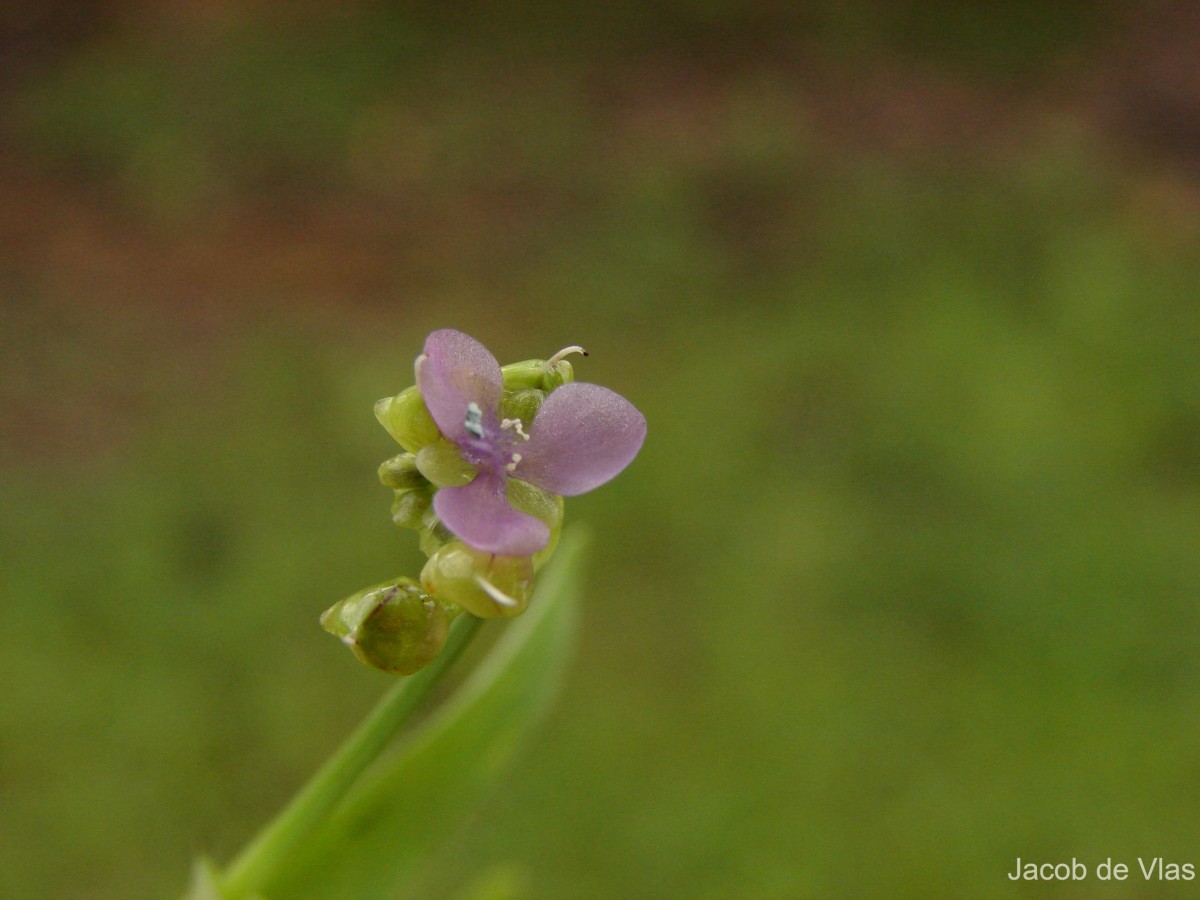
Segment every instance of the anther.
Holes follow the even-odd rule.
[[[511,456],[511,460],[505,467],[506,471],[510,473],[514,473],[518,464],[519,464],[523,457],[520,453],[513,453]]]
[[[463,429],[475,437],[483,439],[482,416],[482,411],[478,404],[473,401],[468,404]]]
[[[531,438],[523,429],[522,423],[520,419],[503,419],[500,424],[501,429],[507,430],[511,429],[515,430],[516,434],[524,440],[527,441]]]

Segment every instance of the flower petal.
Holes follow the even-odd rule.
[[[593,384],[572,382],[554,390],[541,406],[529,431],[530,440],[520,447],[521,460],[514,476],[554,493],[569,496],[587,492],[610,480],[629,464],[641,448],[646,432],[646,420],[633,405],[612,390]]]
[[[482,472],[466,486],[441,488],[435,493],[433,501],[434,510],[445,526],[465,543],[475,549],[503,556],[529,556],[545,548],[549,540],[549,528],[539,519],[513,508],[506,500],[504,479]]]
[[[464,428],[468,405],[474,401],[487,416],[495,416],[502,390],[502,375],[497,360],[482,344],[464,333],[449,328],[432,332],[426,340],[423,354],[417,358],[415,367],[417,384],[427,408],[442,434],[456,444],[463,444],[470,437]]]

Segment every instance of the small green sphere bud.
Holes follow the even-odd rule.
[[[403,490],[428,486],[428,482],[417,468],[414,453],[403,453],[387,460],[381,464],[378,470],[379,479],[384,486],[397,490]]]
[[[429,412],[417,387],[413,385],[395,396],[378,400],[374,409],[377,419],[393,438],[408,452],[415,453],[423,447],[439,439],[441,435]]]
[[[438,487],[454,487],[464,485],[472,481],[476,474],[475,468],[463,458],[458,448],[449,440],[441,439],[420,449],[417,453],[415,459],[416,466],[424,477]]]
[[[323,628],[341,639],[363,663],[386,672],[410,675],[435,659],[446,639],[450,620],[445,609],[410,578],[399,578],[394,581],[368,588],[338,602],[320,617]]]
[[[469,547],[460,541],[454,540],[440,547],[430,558],[421,572],[421,583],[429,593],[445,603],[452,603],[481,618],[513,617],[524,611],[532,594],[534,574],[531,558],[495,556]]]
[[[547,394],[543,391],[538,389],[525,389],[517,391],[506,391],[500,403],[500,413],[503,420],[520,420],[526,432]]]
[[[432,500],[432,493],[428,488],[396,489],[391,509],[393,522],[397,525],[419,531],[424,527],[424,516],[430,508]]]

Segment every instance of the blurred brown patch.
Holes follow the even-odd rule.
[[[573,74],[557,81],[553,40],[529,45],[548,56],[501,69],[502,54],[478,55],[451,47],[429,98],[417,93],[364,107],[347,137],[344,171],[338,177],[219,181],[209,194],[206,180],[176,208],[138,209],[120,190],[119,179],[138,176],[140,162],[117,178],[102,168],[49,166],[14,133],[1,133],[0,268],[6,283],[0,413],[13,433],[6,450],[25,456],[55,456],[117,440],[133,413],[173,378],[182,386],[213,375],[218,347],[245,323],[335,306],[369,317],[449,280],[502,287],[564,222],[578,227],[601,208],[605,186],[644,162],[699,170],[709,219],[755,270],[786,254],[796,215],[776,187],[789,173],[773,168],[773,156],[800,145],[822,166],[864,156],[899,164],[948,168],[982,158],[1007,158],[1058,121],[1078,122],[1131,157],[1133,218],[1148,228],[1189,235],[1200,194],[1200,18],[1192,4],[1176,3],[1115,15],[1102,39],[1043,64],[1036,77],[966,77],[951,64],[925,62],[902,49],[874,43],[865,56],[823,52],[823,25],[798,16],[748,18],[745,33],[723,41],[719,17],[677,39],[615,47],[609,57],[565,63]],[[289,14],[241,3],[174,5],[22,4],[0,13],[0,48],[8,91],[53,72],[56,61],[124,29],[160,27],[174,34],[216,33],[243,18],[321,21],[319,9],[308,4]],[[582,131],[573,137],[592,150],[585,159],[569,145],[554,155],[507,121],[526,116],[532,128],[550,108]],[[483,146],[476,158],[462,157],[461,134]],[[158,155],[186,153],[168,134]],[[456,26],[453,17],[433,17],[434,29]],[[457,89],[448,75],[457,65],[465,75]],[[343,19],[367,8],[354,5],[336,13]],[[49,398],[69,397],[70,415]]]

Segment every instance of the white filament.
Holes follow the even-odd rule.
[[[550,370],[559,362],[572,353],[579,353],[586,357],[590,354],[585,349],[577,345],[572,345],[559,351],[546,361],[545,368]]]

